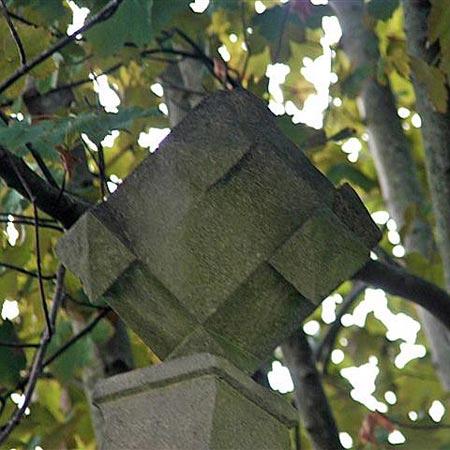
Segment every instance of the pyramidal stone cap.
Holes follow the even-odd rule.
[[[100,412],[103,448],[110,450],[134,449],[183,450],[228,450],[232,449],[247,450],[294,449],[298,412],[280,395],[264,388],[224,359],[211,355],[198,353],[193,355],[111,377],[97,384],[93,396],[94,403]]]
[[[369,258],[370,249],[380,240],[380,233],[361,201],[348,184],[336,189],[309,161],[306,157],[277,127],[272,114],[262,101],[246,91],[239,89],[214,93],[188,114],[161,144],[157,152],[147,157],[141,164],[105,202],[94,207],[82,216],[58,243],[57,253],[63,264],[81,279],[85,291],[92,302],[106,301],[161,359],[166,359],[206,351],[227,358],[244,371],[253,372],[282,340],[292,333],[332,290],[359,270]]]

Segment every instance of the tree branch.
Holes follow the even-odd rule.
[[[332,323],[317,349],[315,356],[316,361],[321,367],[322,373],[326,373],[328,364],[337,336],[342,325],[341,322],[341,318],[345,315],[367,286],[364,282],[357,281],[348,295],[344,299],[342,304],[336,316],[336,320]]]
[[[343,448],[340,443],[338,430],[330,407],[323,388],[320,376],[316,368],[311,348],[303,331],[300,329],[289,338],[281,346],[284,358],[291,374],[295,388],[295,402],[300,412],[301,418],[310,437],[315,450],[338,450]]]
[[[34,225],[33,221],[28,220],[20,219],[9,220],[8,218],[1,218],[0,216],[0,223],[4,223],[8,224],[9,223],[21,225]],[[43,223],[40,221],[38,221],[38,225],[40,228],[44,228],[51,229],[62,232],[65,230],[63,228],[57,225],[49,223]]]
[[[22,268],[22,267],[3,262],[0,261],[0,267],[2,267],[19,272],[32,277],[37,278],[38,278],[38,274],[35,272],[30,271]],[[43,275],[40,277],[44,280],[54,280],[56,276],[52,275]]]
[[[22,343],[10,342],[0,341],[0,347],[17,348],[39,348],[40,344],[38,343]]]
[[[63,48],[71,42],[76,39],[76,36],[88,30],[97,23],[107,20],[117,9],[123,0],[110,0],[103,8],[81,27],[70,35],[66,36],[58,41],[58,42],[19,68],[8,78],[0,84],[0,93],[3,92],[35,67]]]
[[[51,339],[51,335],[48,327],[46,327],[40,340],[40,345],[35,354],[30,372],[24,392],[24,401],[20,408],[15,409],[7,423],[0,429],[0,444],[4,443],[11,432],[18,425],[22,418],[31,401],[37,381],[42,371],[42,365],[48,345]],[[55,327],[57,313],[64,296],[64,280],[65,270],[63,266],[59,266],[57,274],[56,290],[53,297],[52,306],[49,315],[51,329]]]
[[[66,193],[60,194],[60,190],[52,186],[36,174],[27,166],[23,160],[14,155],[3,147],[0,146],[0,176],[10,188],[14,189],[26,198],[28,198],[26,190],[16,173],[20,173],[22,178],[26,180],[29,187],[36,199],[36,206],[44,212],[60,222],[65,228],[69,228],[88,208],[90,205],[81,199],[77,199]]]
[[[376,288],[380,288],[384,290],[389,294],[399,296],[409,300],[421,306],[431,313],[450,330],[450,295],[436,285],[407,271],[402,267],[385,264],[378,261],[371,260],[358,272],[354,275],[353,279],[361,281]]]

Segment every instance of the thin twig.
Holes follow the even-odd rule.
[[[0,223],[11,223],[21,225],[30,225],[34,226],[34,222],[32,221],[21,219],[16,219],[12,220],[1,218],[0,219]],[[48,223],[43,223],[39,221],[39,226],[40,228],[44,228],[56,230],[62,232],[65,230],[60,226]]]
[[[18,214],[11,212],[0,212],[0,216],[11,216],[14,218],[22,219],[27,220],[32,220],[35,218],[32,216]],[[56,223],[56,220],[54,219],[43,218],[39,217],[38,220],[43,223]]]
[[[67,173],[68,173],[67,168],[64,167],[64,171],[61,186],[56,200],[56,204],[58,205],[63,196],[66,191],[66,187]]]
[[[19,35],[11,19],[10,15],[6,6],[5,0],[0,0],[2,12],[5,18],[9,28],[9,30],[16,45],[18,50],[20,62],[22,67],[26,65],[27,61],[24,47]]]
[[[46,92],[43,96],[49,95],[63,90],[68,89],[75,88],[85,84],[92,83],[92,78],[85,78],[73,81],[56,87]],[[107,75],[114,72],[124,65],[121,61],[120,63],[115,64],[107,69],[98,74],[97,77],[103,75]],[[35,96],[39,96],[42,94],[38,94]],[[31,101],[34,97],[30,97]]]
[[[4,267],[5,269],[9,269],[14,270],[17,272],[19,272],[34,278],[37,278],[39,275],[35,272],[30,271],[32,270],[28,270],[18,266],[0,261],[0,267]],[[54,280],[56,277],[56,275],[43,275],[40,277],[44,280]]]
[[[100,179],[100,185],[101,197],[103,201],[107,195],[105,194],[109,193],[107,182],[106,169],[104,155],[103,146],[100,144],[98,144],[98,164]]]
[[[67,294],[65,295],[65,299],[67,299],[76,304],[87,308],[98,309],[104,310],[105,309],[109,309],[108,307],[100,306],[85,302],[79,300]]]
[[[19,423],[23,417],[31,401],[37,381],[42,372],[43,366],[43,362],[48,345],[51,340],[51,335],[48,330],[55,328],[57,313],[64,296],[64,278],[65,270],[63,266],[59,266],[57,273],[56,289],[53,298],[52,305],[49,316],[50,322],[50,327],[46,327],[43,332],[40,341],[40,345],[35,354],[28,379],[24,391],[24,401],[20,408],[15,409],[7,423],[0,429],[0,444],[4,443],[12,431]]]
[[[26,146],[35,160],[39,168],[41,169],[42,173],[47,181],[53,186],[57,188],[59,188],[59,187],[56,181],[47,166],[43,159],[37,150],[33,147],[31,143],[27,143]]]
[[[34,224],[35,237],[36,253],[37,267],[38,277],[38,281],[40,296],[46,322],[48,329],[49,335],[52,336],[53,330],[50,319],[49,313],[43,281],[42,276],[42,261],[40,243],[40,233],[38,219],[38,212],[36,204],[33,199],[33,204],[34,219],[35,217]]]
[[[81,27],[70,35],[66,36],[58,41],[58,42],[19,68],[8,78],[0,84],[0,93],[2,93],[18,80],[21,78],[35,67],[47,59],[70,43],[75,40],[77,35],[83,33],[88,30],[97,23],[107,20],[116,10],[122,2],[124,0],[111,0],[96,14]]]
[[[32,277],[34,278],[38,278],[38,273],[27,270],[15,265],[0,261],[0,267],[2,267],[13,270]],[[53,280],[57,277],[54,275],[41,275],[42,280]]]
[[[44,25],[33,22],[15,13],[8,9],[8,13],[11,18],[25,25],[32,27],[36,29],[38,28],[42,28],[47,29]],[[60,38],[66,34],[54,27],[54,26],[47,30],[51,33],[50,34],[56,37]]]
[[[245,7],[245,2],[241,0],[241,16],[243,31],[244,41],[246,48],[246,53],[243,67],[242,72],[240,77],[240,81],[244,80],[247,70],[249,61],[251,54],[251,50],[248,38],[247,26],[246,17]]]
[[[97,315],[85,328],[75,335],[68,341],[57,350],[43,362],[43,367],[47,367],[50,364],[63,353],[80,339],[91,331],[100,321],[102,319],[110,312],[110,308],[105,308],[101,311]]]
[[[13,169],[15,170],[16,174],[28,196],[33,208],[33,215],[35,235],[36,254],[37,266],[37,275],[41,302],[45,318],[46,323],[48,328],[48,332],[50,336],[53,334],[53,330],[51,326],[49,314],[43,281],[42,270],[42,262],[40,244],[40,235],[38,215],[38,211],[35,197],[27,182],[22,175],[15,165],[13,165]]]
[[[19,348],[39,348],[40,344],[38,343],[20,343],[8,342],[0,341],[0,347]]]
[[[355,282],[349,294],[345,297],[333,323],[328,330],[328,331],[320,343],[315,354],[316,361],[322,368],[324,375],[327,371],[328,363],[337,337],[342,325],[341,322],[342,317],[346,314],[357,299],[366,288],[366,284],[361,282]]]
[[[232,88],[240,87],[240,82],[229,75],[230,70],[226,62],[222,60],[224,64],[227,69],[226,74],[226,80],[224,80],[215,72],[214,67],[214,61],[204,53],[204,52],[188,35],[178,28],[174,28],[174,32],[178,34],[185,42],[189,44],[194,51],[195,55],[204,63],[206,67],[213,76],[219,81],[227,86],[227,82]]]
[[[33,22],[32,22],[29,20],[9,10],[8,9],[8,13],[11,18],[16,20],[21,23],[31,27],[36,28],[42,27],[43,26]]]

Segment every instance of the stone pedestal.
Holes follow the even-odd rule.
[[[294,427],[297,421],[297,415],[294,409],[280,396],[265,389],[223,358],[204,353],[177,359],[164,363],[113,377],[101,382],[97,387],[94,396],[94,402],[100,409],[104,420],[103,437],[105,450],[122,450],[126,449],[153,450],[287,450],[294,448]]]

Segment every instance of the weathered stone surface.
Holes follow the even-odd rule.
[[[62,239],[57,250],[64,264],[81,278],[87,293],[92,301],[104,298],[161,358],[174,357],[202,350],[224,356],[243,370],[252,372],[273,350],[332,290],[358,270],[368,258],[369,250],[379,238],[379,233],[359,199],[349,186],[337,190],[277,128],[272,115],[262,102],[244,90],[213,94],[186,117],[162,143],[158,152],[150,156],[135,170],[106,202],[92,209]]]
[[[348,230],[330,210],[324,209],[307,220],[295,234],[272,256],[270,263],[303,295],[314,303],[318,305],[325,296],[329,294],[331,286],[336,286],[340,284],[348,273],[352,271],[355,266],[362,266],[367,259],[367,248],[362,241]]]
[[[104,449],[175,450],[220,450],[291,449],[291,430],[297,422],[297,415],[294,409],[280,396],[263,388],[225,360],[208,354],[196,354],[159,365],[137,370],[110,378],[98,384],[94,396],[94,402],[100,408],[103,421]]]

